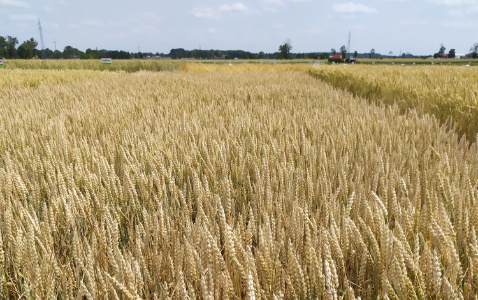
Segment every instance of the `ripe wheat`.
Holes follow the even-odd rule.
[[[451,120],[452,124],[456,123],[458,132],[467,136],[468,140],[475,140],[478,133],[478,87],[478,69],[459,66],[408,66],[404,67],[394,66],[336,65],[338,66],[322,66],[309,69],[310,74],[336,86],[347,90],[358,96],[370,99],[377,103],[397,104],[402,111],[413,109],[417,110],[420,114],[432,114],[443,123]]]
[[[318,81],[304,72],[263,66],[252,69],[246,65],[231,71],[230,66],[215,67],[211,73],[184,66],[186,71],[133,73],[78,71],[49,72],[15,71],[36,80],[43,75],[46,79],[33,86],[21,83],[4,86],[0,98],[0,268],[2,297],[66,298],[251,299],[295,299],[455,298],[472,299],[477,298],[478,246],[478,144],[469,144],[429,115],[419,115],[413,110],[402,113],[397,106],[377,105]],[[5,82],[4,73],[0,73],[0,82]]]

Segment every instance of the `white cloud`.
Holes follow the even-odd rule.
[[[236,2],[238,3],[229,4],[231,5],[227,4],[221,5],[219,8],[220,11],[245,11],[248,9],[247,6],[240,2]]]
[[[292,3],[301,3],[310,2],[310,0],[262,0],[261,3],[262,7],[264,11],[269,12],[275,13],[278,12],[278,8],[281,7],[285,7],[287,2]]]
[[[284,5],[284,1],[280,0],[263,0],[262,3],[266,5],[284,6],[282,5]]]
[[[216,8],[210,7],[202,7],[193,9],[191,12],[192,15],[198,18],[211,19],[216,19],[221,18],[224,13],[233,12],[248,12],[249,8],[244,4],[240,2],[236,2],[236,3],[220,5],[220,6]]]
[[[15,21],[37,21],[38,19],[39,18],[35,15],[29,14],[20,14],[16,15],[10,15],[9,18],[10,20]]]
[[[366,6],[362,4],[352,3],[353,2],[350,2],[346,3],[337,3],[333,5],[334,12],[335,11],[339,13],[346,13],[350,14],[357,13],[376,13],[377,11],[375,8]]]
[[[451,6],[455,6],[474,5],[478,5],[478,1],[476,0],[428,0],[428,2],[435,4],[442,5]]]
[[[458,17],[466,15],[477,14],[478,12],[478,0],[428,0],[428,2],[433,4],[451,7],[455,8],[448,12],[450,16]]]
[[[208,7],[202,7],[200,8],[196,8],[191,12],[194,17],[198,18],[213,19],[218,17],[218,15],[216,11],[212,8]]]
[[[0,6],[2,5],[18,7],[29,8],[30,6],[29,4],[23,1],[13,0],[0,0]]]

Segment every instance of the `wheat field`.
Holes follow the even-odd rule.
[[[412,110],[402,111],[399,106],[373,103],[327,84],[294,67],[204,66],[190,65],[173,72],[109,72],[77,70],[1,70],[0,75],[0,261],[0,296],[7,299],[424,299],[476,299],[478,294],[478,144],[470,142],[432,116]]]

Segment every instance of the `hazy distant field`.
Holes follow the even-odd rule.
[[[214,64],[221,65],[228,64],[237,65],[241,64],[266,65],[301,65],[330,64],[327,60],[311,59],[277,60],[185,60],[113,60],[112,65],[102,65],[100,59],[94,60],[58,60],[51,59],[47,60],[5,60],[4,66],[0,66],[0,69],[32,69],[55,70],[100,70],[133,72],[142,71],[169,71],[176,70],[183,65],[190,64],[203,64],[207,65]],[[478,60],[469,59],[358,59],[357,64],[363,64],[390,65],[394,64],[399,65],[403,64],[408,65],[432,65],[432,63],[436,65],[465,65],[478,66]]]
[[[148,71],[170,71],[178,69],[183,64],[187,63],[187,61],[175,60],[164,61],[156,60],[113,60],[112,65],[102,65],[100,60],[62,60],[64,59],[56,60],[51,59],[47,60],[6,60],[3,67],[0,66],[0,70],[5,69],[9,69],[13,70],[18,69],[31,70],[82,70],[115,71],[136,72],[141,70]]]
[[[406,299],[475,299],[478,295],[478,145],[460,137],[464,134],[472,137],[477,124],[459,115],[473,116],[478,106],[476,79],[478,72],[474,67],[330,66],[245,64],[229,66],[167,62],[112,62],[120,71],[104,72],[97,62],[43,65],[36,61],[18,61],[18,68],[0,69],[0,265],[0,294],[6,298],[173,299]],[[458,121],[456,129],[443,125],[447,115]]]

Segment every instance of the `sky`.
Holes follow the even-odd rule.
[[[293,53],[312,52],[328,52],[333,48],[337,50],[343,45],[347,46],[349,35],[351,31],[351,52],[368,53],[373,48],[377,53],[397,55],[408,52],[418,56],[437,53],[442,43],[446,48],[446,52],[453,47],[460,54],[468,53],[471,46],[478,41],[478,0],[347,0],[343,1],[301,0],[173,0],[169,1],[151,0],[126,1],[122,0],[34,0],[0,0],[0,36],[16,36],[20,43],[32,37],[39,42],[38,18],[42,25],[45,48],[62,50],[69,45],[84,51],[88,48],[97,49],[168,53],[173,48],[195,49],[242,50],[253,52],[263,51],[267,53],[277,52],[280,45],[289,40]]]

